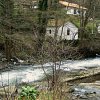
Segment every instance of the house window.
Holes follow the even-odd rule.
[[[49,34],[51,34],[51,30],[49,30]]]
[[[74,10],[74,14],[77,14],[77,12],[75,8]]]
[[[80,10],[78,10],[78,14],[80,14]]]
[[[67,29],[67,35],[70,35],[70,29]]]

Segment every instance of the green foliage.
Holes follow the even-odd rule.
[[[0,14],[1,16],[5,16],[7,17],[10,16],[8,17],[12,16],[14,5],[13,4],[13,0],[0,0]]]
[[[38,92],[34,87],[28,86],[24,87],[26,86],[23,86],[20,94],[19,100],[23,100],[21,99],[24,98],[24,100],[36,100],[36,98],[38,94]]]
[[[44,11],[47,10],[48,6],[48,0],[39,0],[39,5],[38,3],[39,10],[43,11],[42,10]]]

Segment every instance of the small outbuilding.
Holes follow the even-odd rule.
[[[54,37],[54,34],[57,34],[57,40],[78,40],[78,27],[76,27],[72,22],[69,22],[65,23],[65,24],[61,26],[56,29],[55,27],[48,27],[46,31],[47,34],[46,35]],[[55,33],[56,32],[58,33]]]

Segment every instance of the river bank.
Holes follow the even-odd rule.
[[[64,59],[74,60],[81,59],[79,60],[84,59],[85,59],[98,56],[100,55],[100,42],[98,37],[99,37],[98,35],[93,37],[93,40],[85,39],[81,41],[82,40],[68,41],[67,40],[59,41],[58,40],[57,45],[56,47],[57,51],[55,51],[55,48],[54,41],[52,37],[46,37],[45,41],[43,45],[43,54],[41,54],[40,50],[38,56],[37,55],[35,49],[34,51],[35,45],[35,41],[32,34],[27,34],[29,35],[25,34],[26,35],[22,34],[18,34],[14,35],[14,37],[15,41],[18,37],[20,42],[21,39],[22,43],[23,44],[14,44],[14,48],[16,48],[11,52],[11,56],[10,58],[14,61],[8,61],[11,62],[18,62],[18,58],[20,61],[20,59],[25,61],[25,63],[40,63],[37,61],[41,60],[41,56],[43,56],[42,60],[43,59],[46,60],[45,63],[49,61],[50,62],[54,54],[56,54],[57,58]],[[0,45],[0,61],[2,61],[6,60],[5,47],[4,48],[5,44],[4,43],[0,43],[3,45]],[[19,49],[17,51],[17,45]],[[22,47],[23,49],[23,50],[21,49]],[[23,42],[22,40],[23,37]]]
[[[9,81],[11,84],[11,81],[14,81],[14,83],[17,78],[18,83],[23,82],[29,82],[36,81],[42,79],[45,75],[43,69],[44,67],[45,72],[48,74],[52,73],[52,67],[55,65],[51,62],[49,62],[42,65],[36,64],[31,65],[33,64],[28,65],[30,64],[25,65],[27,64],[24,65],[23,63],[22,65],[20,64],[17,65],[11,64],[9,66],[8,65],[6,69],[2,70],[0,70],[2,77],[4,77],[3,80],[4,84],[7,83],[8,79],[7,80],[9,74],[9,76],[10,81]],[[90,69],[97,68],[99,68],[100,64],[100,58],[89,58],[91,59],[75,60],[66,60],[62,62],[57,62],[57,69],[59,69],[59,64],[60,66],[60,70],[64,71],[65,72],[70,74],[70,72],[72,72],[77,75],[77,72],[82,71],[80,70],[85,71],[82,73],[86,73],[84,72]],[[92,71],[91,73],[93,73]],[[0,79],[1,81],[1,77]]]

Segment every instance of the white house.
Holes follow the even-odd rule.
[[[57,28],[57,37],[58,41],[59,39],[64,40],[77,40],[78,38],[78,29],[73,23],[69,22],[68,22],[63,25]],[[56,29],[55,27],[48,27],[47,30],[47,34],[45,34],[53,37],[54,37],[54,36]]]
[[[65,9],[67,14],[76,15],[80,15],[80,14],[82,11],[82,9],[85,15],[87,8],[84,7],[74,3],[70,3],[65,1],[59,1],[59,2],[64,8]]]
[[[97,26],[97,30],[99,34],[100,32],[100,22]]]

